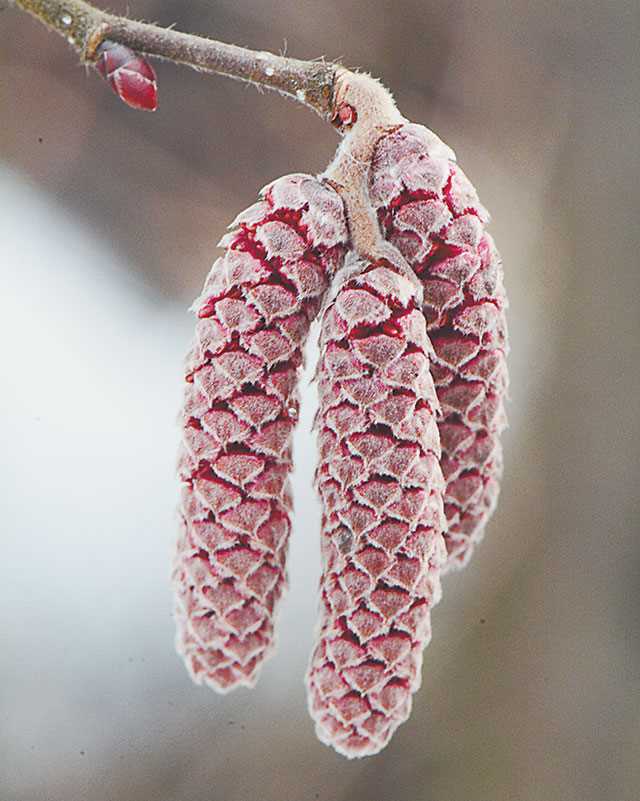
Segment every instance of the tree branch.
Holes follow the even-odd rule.
[[[65,38],[76,50],[84,63],[93,64],[98,57],[98,49],[103,42],[108,40],[127,46],[136,51],[191,67],[197,70],[224,75],[271,89],[293,98],[311,108],[328,121],[334,118],[334,84],[340,67],[334,63],[293,59],[261,51],[257,51],[109,14],[82,0],[13,0],[13,4],[28,12]]]
[[[252,50],[106,13],[83,0],[12,0],[13,4],[28,12],[65,38],[76,50],[84,62],[96,66],[124,101],[137,108],[155,109],[155,73],[140,54],[151,55],[203,71],[224,75],[271,89],[293,98],[314,110],[334,125],[346,137],[324,176],[343,198],[353,249],[361,257],[370,261],[382,259],[397,265],[413,279],[417,280],[398,250],[385,240],[370,202],[368,191],[368,173],[376,143],[382,135],[405,121],[385,87],[369,75],[353,72],[337,64],[320,61],[305,61]]]

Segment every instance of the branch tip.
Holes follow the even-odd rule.
[[[232,77],[285,94],[311,108],[328,121],[332,117],[333,86],[338,66],[325,60],[306,61],[249,49],[178,31],[171,26],[166,28],[109,14],[82,0],[12,0],[16,6],[29,13],[66,39],[75,49],[84,63],[95,64],[100,58],[101,47],[106,40],[130,49],[139,59],[144,54],[182,64],[198,70]]]

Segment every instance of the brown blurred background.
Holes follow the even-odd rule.
[[[228,221],[254,200],[257,189],[283,172],[323,170],[337,145],[333,131],[312,114],[279,97],[167,64],[158,64],[161,109],[153,116],[127,110],[94,74],[86,74],[62,40],[16,10],[0,11],[0,454],[0,534],[4,556],[0,569],[0,799],[10,801],[629,801],[640,798],[640,556],[638,482],[640,465],[639,94],[640,7],[636,0],[532,2],[289,0],[131,0],[130,14],[244,45],[307,57],[340,58],[384,78],[406,116],[429,126],[451,145],[494,216],[492,231],[503,254],[510,301],[512,396],[502,500],[485,541],[466,572],[447,578],[412,717],[380,756],[350,763],[317,743],[306,712],[302,678],[311,643],[318,571],[318,508],[311,485],[314,455],[308,435],[315,393],[306,381],[295,481],[298,520],[291,551],[291,588],[280,613],[280,646],[256,690],[222,697],[192,685],[172,649],[168,563],[174,532],[175,483],[172,475],[181,365],[193,325],[185,309],[198,292]]]

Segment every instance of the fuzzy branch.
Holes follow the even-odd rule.
[[[249,49],[109,14],[82,0],[12,0],[12,4],[31,14],[65,38],[78,52],[83,62],[95,65],[123,100],[134,107],[153,111],[156,107],[155,74],[140,54],[151,55],[203,71],[224,75],[271,89],[293,98],[311,108],[334,125],[345,138],[334,159],[323,175],[343,198],[353,249],[363,260],[374,261],[382,259],[399,266],[413,281],[417,280],[398,250],[384,239],[368,195],[368,170],[376,143],[382,134],[405,121],[387,89],[369,75],[351,71],[335,63],[300,60]],[[122,81],[118,84],[114,77],[120,72]],[[124,55],[115,51],[118,46],[125,50]]]
[[[65,38],[78,52],[83,62],[92,64],[98,56],[97,50],[105,40],[116,42],[139,52],[191,67],[197,70],[224,75],[271,89],[293,98],[311,108],[327,120],[333,117],[333,102],[334,84],[339,67],[332,63],[294,59],[265,52],[254,51],[203,37],[132,20],[107,13],[82,0],[12,0],[14,5],[28,12]]]

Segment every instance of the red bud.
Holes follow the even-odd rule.
[[[107,40],[101,44],[98,50],[99,57],[95,65],[97,70],[109,83],[114,91],[125,103],[133,108],[150,111],[155,111],[157,107],[157,85],[155,71],[149,62],[142,56],[123,45]]]
[[[357,120],[357,112],[354,107],[347,103],[342,103],[335,111],[332,122],[337,128],[349,128],[354,125]]]

